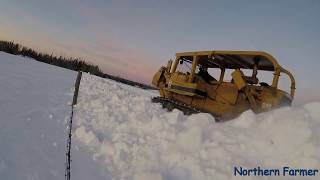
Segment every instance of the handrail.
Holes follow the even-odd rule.
[[[295,88],[296,85],[294,77],[291,73],[292,72],[290,72],[287,70],[281,67],[281,72],[285,73],[290,78],[291,82],[291,88],[290,86],[291,90],[290,94],[292,98],[294,97],[295,93],[296,86]]]

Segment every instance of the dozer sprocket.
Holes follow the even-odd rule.
[[[185,115],[189,115],[194,114],[202,112],[201,111],[193,107],[187,105],[183,103],[166,98],[160,97],[153,97],[152,100],[153,103],[161,103],[163,108],[168,109],[166,110],[171,111],[176,108],[177,109],[181,110]]]

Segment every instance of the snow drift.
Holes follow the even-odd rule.
[[[244,112],[239,118],[225,123],[215,123],[214,117],[204,113],[188,116],[177,110],[170,112],[163,110],[160,105],[151,103],[151,96],[157,96],[157,92],[138,89],[112,81],[84,74],[81,82],[78,103],[75,112],[74,138],[88,147],[93,155],[94,160],[103,164],[106,172],[111,178],[120,179],[224,179],[240,178],[233,176],[233,166],[241,166],[250,168],[260,166],[266,168],[281,168],[285,166],[300,168],[320,168],[320,103],[316,102],[297,107],[287,107],[270,112],[256,115],[251,111]]]

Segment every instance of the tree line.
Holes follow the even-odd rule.
[[[6,52],[11,54],[24,56],[25,57],[29,57],[35,60],[49,64],[50,64],[65,68],[72,70],[79,71],[88,72],[95,75],[102,77],[103,77],[103,72],[98,68],[100,67],[90,64],[86,63],[83,59],[79,58],[75,58],[69,57],[68,58],[61,56],[56,56],[52,54],[50,55],[43,53],[38,52],[30,48],[25,47],[17,43],[5,41],[0,41],[0,51]]]
[[[10,41],[6,41],[0,40],[0,51],[15,55],[20,55],[22,56],[31,58],[37,61],[65,68],[76,71],[90,72],[88,73],[104,78],[112,79],[113,80],[130,85],[139,87],[145,89],[155,89],[154,87],[140,83],[129,80],[116,76],[104,73],[100,70],[98,66],[90,64],[86,62],[81,58],[77,58],[69,57],[68,58],[61,56],[56,56],[52,54],[51,55],[44,53],[38,52],[32,49]]]

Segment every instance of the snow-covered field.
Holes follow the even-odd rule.
[[[158,104],[151,103],[151,97],[159,94],[155,91],[144,90],[86,74],[82,75],[78,103],[75,108],[73,132],[72,151],[71,178],[76,180],[131,179],[145,180],[154,179],[172,180],[205,179],[242,179],[233,176],[233,166],[252,168],[259,166],[265,168],[281,168],[286,165],[295,168],[320,168],[320,102],[314,102],[299,107],[285,108],[262,114],[256,115],[249,110],[236,119],[225,123],[215,123],[213,116],[203,113],[185,117],[180,111],[167,112]],[[72,108],[67,104],[71,102],[76,73],[68,70],[0,52],[0,179],[34,180],[39,179],[64,179],[65,157],[67,131],[67,122]],[[260,179],[256,177],[245,177],[243,179]],[[261,179],[279,179],[274,177],[264,177]],[[304,179],[319,179],[317,176]],[[292,179],[292,177],[282,177],[282,179]]]
[[[0,52],[0,180],[51,180],[64,179],[65,167],[65,160],[67,129],[67,123],[72,108],[67,104],[72,101],[73,88],[76,76],[75,72],[29,59]],[[72,160],[79,163],[74,164],[72,178],[77,179],[102,179],[104,178],[99,171],[99,166],[93,161],[89,152],[84,149],[81,152],[74,149]],[[74,146],[81,146],[75,143]]]
[[[279,109],[272,112],[256,115],[249,110],[236,119],[225,123],[216,123],[212,116],[203,113],[185,117],[180,111],[167,112],[158,104],[151,103],[150,98],[158,94],[153,91],[147,91],[124,85],[108,80],[84,74],[80,87],[79,100],[76,110],[74,130],[76,140],[81,142],[91,150],[93,159],[103,164],[108,175],[116,179],[164,179],[168,180],[205,179],[242,179],[233,175],[233,166],[252,168],[259,166],[265,168],[281,168],[286,165],[295,168],[320,168],[320,103],[316,102],[297,107]],[[245,177],[244,179],[257,179],[257,177]],[[284,177],[283,179],[292,179],[292,177]],[[319,180],[319,176],[313,178]]]
[[[66,103],[73,97],[68,94],[71,90],[74,83],[75,74],[74,72],[48,65],[21,57],[0,52],[0,145],[0,179],[27,179],[64,179],[64,167],[66,143],[65,123],[70,113],[70,107]]]

